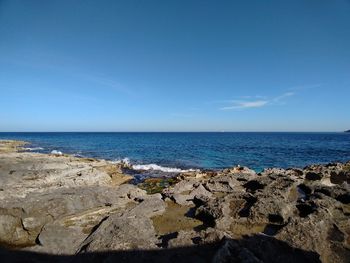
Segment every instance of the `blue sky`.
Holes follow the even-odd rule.
[[[0,0],[0,131],[253,131],[341,131],[350,128],[350,0],[233,1],[193,1],[187,0],[171,1],[63,1],[35,1]]]

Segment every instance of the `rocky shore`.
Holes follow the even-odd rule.
[[[31,153],[21,151],[25,142],[0,140],[0,262],[110,262],[114,261],[133,262],[329,262],[350,262],[350,162],[308,166],[303,169],[266,169],[258,174],[245,167],[235,167],[219,171],[197,171],[179,174],[175,179],[149,179],[138,185],[129,183],[133,177],[124,173],[129,168],[123,163],[117,164],[102,160],[61,155]]]

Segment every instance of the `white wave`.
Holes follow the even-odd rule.
[[[40,147],[35,147],[31,148],[29,147],[27,148],[22,148],[25,150],[31,151],[44,150],[44,148]]]
[[[132,164],[129,158],[124,158],[122,159],[118,159],[114,161],[111,161],[111,163],[118,164],[125,164],[132,168],[133,170],[148,171],[157,171],[173,173],[188,172],[194,171],[198,171],[199,170],[191,169],[184,169],[169,167],[165,167],[155,164]]]
[[[197,170],[191,169],[184,170],[179,168],[166,167],[160,166],[156,164],[147,164],[143,165],[139,164],[141,165],[132,165],[132,169],[136,170],[140,170],[147,171],[152,170],[166,172],[172,172],[176,173],[185,172],[195,171]]]
[[[127,165],[131,165],[130,160],[129,158],[122,158],[124,159],[120,159],[113,161],[111,161],[111,163],[118,164],[122,163]]]
[[[61,151],[53,150],[52,149],[51,154],[59,155],[63,155],[63,153]]]

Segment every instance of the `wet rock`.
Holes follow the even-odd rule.
[[[194,206],[185,206],[179,205],[171,201],[166,201],[166,208],[164,212],[151,218],[153,222],[154,227],[158,236],[172,235],[182,230],[185,231],[193,230],[199,228],[203,226],[203,222],[195,218],[194,217]]]

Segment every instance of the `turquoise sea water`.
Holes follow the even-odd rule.
[[[112,160],[117,160],[127,158],[135,167],[151,169],[173,168],[184,169],[196,168],[219,169],[237,165],[243,165],[258,170],[268,167],[303,167],[310,164],[350,160],[350,133],[262,133],[250,132],[196,133],[82,133],[0,133],[0,139],[19,139],[32,143],[26,147],[33,151],[48,153],[54,150],[81,156],[102,158]]]

